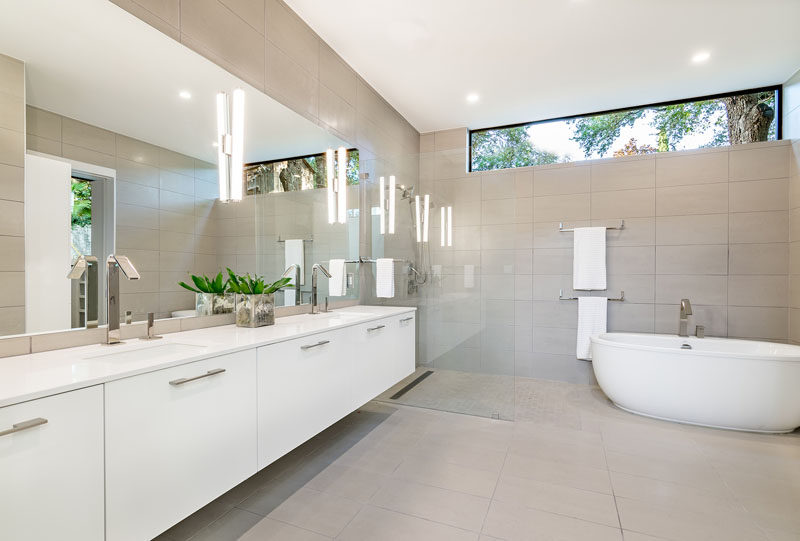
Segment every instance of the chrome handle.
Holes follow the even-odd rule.
[[[367,332],[370,332],[378,330],[385,328],[385,325],[382,324],[372,328],[367,328]]]
[[[44,418],[35,418],[15,424],[13,424],[11,429],[0,431],[0,437],[18,432],[48,423],[48,420]]]
[[[413,320],[414,319],[413,316],[411,317],[404,318],[400,320],[400,323],[402,323]]]
[[[305,351],[306,350],[321,346],[330,343],[330,340],[324,340],[314,344],[300,346],[302,347],[300,349]]]
[[[169,381],[169,385],[176,386],[181,385],[186,383],[204,378],[225,372],[227,370],[220,368],[210,370],[206,373],[201,375],[189,378],[180,378],[175,380]]]

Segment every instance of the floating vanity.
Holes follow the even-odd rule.
[[[157,342],[130,340],[118,346],[95,345],[0,359],[0,521],[6,539],[113,540],[142,540],[154,537],[262,469],[412,373],[415,356],[415,314],[413,308],[356,306],[327,313],[279,318],[274,326],[256,329],[223,326],[166,335]]]

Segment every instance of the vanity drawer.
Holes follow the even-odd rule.
[[[349,340],[348,329],[340,329],[262,347],[258,349],[258,411],[259,469],[268,465],[317,434],[355,409],[351,397],[353,344]]]
[[[0,510],[0,538],[18,541],[60,540],[69,541],[103,540],[104,536],[103,507],[104,503],[103,472],[103,386],[93,386],[11,406],[0,408]]]
[[[106,504],[108,539],[114,541],[151,539],[256,472],[256,352],[252,350],[217,357],[111,382],[105,385],[106,429]]]

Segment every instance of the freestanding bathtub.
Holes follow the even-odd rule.
[[[630,412],[660,419],[719,428],[770,433],[788,433],[800,426],[800,346],[777,343],[719,338],[703,338],[627,333],[606,333],[592,339],[593,368],[600,387],[615,405]]]

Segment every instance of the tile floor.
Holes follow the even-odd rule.
[[[614,408],[597,387],[518,378],[516,385],[517,421],[507,422],[373,401],[161,535],[160,541],[295,540],[549,540],[764,540],[777,541],[800,540],[800,434],[767,436],[692,427],[643,418]]]

